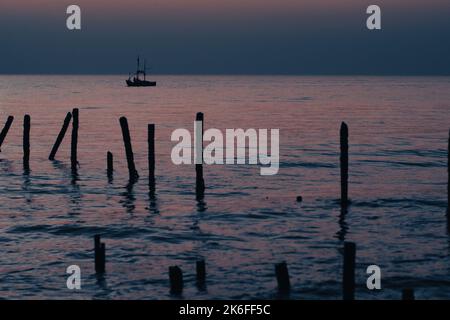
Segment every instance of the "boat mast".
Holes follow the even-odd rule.
[[[146,79],[146,59],[144,59],[144,67],[143,71],[144,77],[144,82]]]
[[[137,61],[137,69],[136,76],[138,80],[139,78],[139,71],[140,61],[139,56],[138,54]]]

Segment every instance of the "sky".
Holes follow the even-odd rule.
[[[135,69],[135,59],[138,54],[147,59],[153,73],[162,74],[356,74],[375,75],[450,75],[450,0],[444,0],[189,0],[0,0],[0,74],[127,74]],[[366,28],[366,8],[373,3],[381,7],[382,14],[382,30],[371,31]],[[70,31],[66,28],[66,9],[71,3],[81,7],[82,30]]]

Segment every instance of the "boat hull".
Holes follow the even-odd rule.
[[[156,86],[156,82],[154,81],[139,80],[137,81],[126,80],[126,83],[128,87],[151,87]]]

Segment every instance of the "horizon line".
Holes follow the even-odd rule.
[[[421,77],[419,76],[428,77],[450,77],[450,73],[152,73],[147,76],[362,76],[385,77],[393,76],[394,77]],[[76,76],[116,76],[127,76],[127,73],[106,73],[102,72],[98,73],[0,73],[0,76]]]

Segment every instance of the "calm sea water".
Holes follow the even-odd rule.
[[[170,265],[180,265],[185,275],[184,298],[196,299],[225,298],[242,299],[259,298],[266,299],[277,298],[273,263],[288,262],[293,288],[290,299],[341,299],[343,240],[357,243],[357,299],[399,299],[403,287],[414,287],[418,298],[450,298],[450,244],[446,226],[447,137],[450,126],[450,77],[335,77],[155,76],[159,86],[153,88],[125,88],[123,76],[0,76],[0,121],[2,126],[9,114],[16,117],[0,153],[0,298],[127,299],[170,299],[167,270]],[[205,128],[280,128],[280,169],[278,176],[259,176],[259,166],[241,165],[205,166],[206,194],[203,204],[195,200],[195,170],[193,166],[172,164],[170,133],[177,128],[187,128],[192,132],[196,111],[205,113]],[[65,116],[74,107],[80,108],[79,157],[79,180],[72,181],[70,170],[70,129],[54,163],[47,158]],[[350,127],[350,197],[354,203],[343,216],[336,201],[339,196],[339,127],[342,120]],[[128,177],[118,117],[128,117],[137,166],[141,179],[132,187],[127,187]],[[149,198],[147,184],[147,123],[156,124],[157,192],[155,201]],[[103,279],[95,277],[93,261],[93,235],[101,233],[107,248],[107,273]],[[31,114],[31,173],[25,175],[22,168],[22,120],[25,113]],[[365,288],[367,267],[373,263],[382,268],[382,291],[371,292]],[[82,274],[82,289],[74,292],[66,288],[66,267],[73,264],[80,265]],[[195,286],[195,260],[205,258],[207,266],[207,291],[201,292]],[[113,152],[115,159],[114,180],[109,184],[105,171],[107,150]],[[295,201],[299,194],[305,200],[300,204]]]

